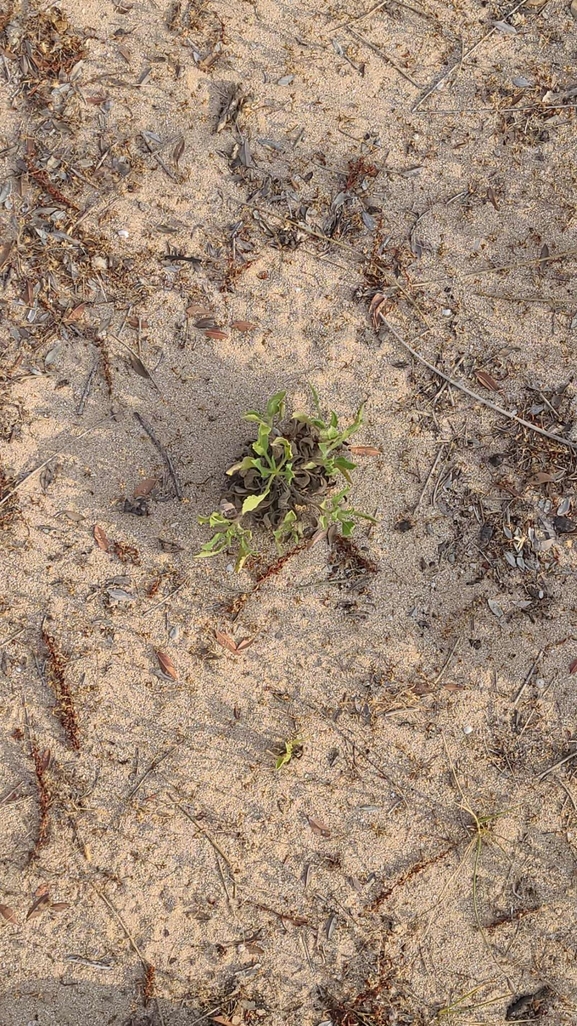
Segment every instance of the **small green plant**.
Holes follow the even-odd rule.
[[[293,757],[298,758],[302,756],[304,740],[299,738],[284,740],[278,747],[283,748],[276,760],[275,769],[279,770],[290,763]]]
[[[348,496],[351,485],[350,474],[356,466],[347,456],[347,440],[360,429],[363,418],[363,403],[349,427],[341,428],[335,411],[325,420],[321,415],[317,393],[313,390],[316,416],[297,411],[288,420],[285,415],[286,392],[280,390],[269,400],[264,414],[251,409],[243,418],[257,426],[257,439],[247,445],[240,459],[227,470],[228,481],[222,497],[220,510],[198,519],[213,528],[215,533],[196,556],[201,557],[212,556],[231,549],[236,550],[236,569],[240,569],[254,550],[252,546],[252,527],[261,526],[270,530],[279,550],[298,543],[308,529],[327,531],[333,524],[348,538],[360,518],[375,522],[374,518],[348,505]],[[332,492],[339,477],[346,483],[338,491]]]

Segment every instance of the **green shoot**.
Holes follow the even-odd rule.
[[[303,739],[296,738],[294,739],[288,739],[283,742],[284,750],[278,757],[275,764],[275,769],[279,770],[290,763],[293,757],[300,757],[302,754],[302,747],[304,743]]]

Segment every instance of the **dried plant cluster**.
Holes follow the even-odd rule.
[[[61,651],[57,640],[43,628],[42,638],[48,652],[47,667],[48,678],[56,697],[58,705],[58,715],[63,729],[69,743],[74,750],[78,751],[81,746],[78,719],[73,695],[66,677],[67,660]]]
[[[313,392],[317,416],[297,412],[287,419],[285,415],[285,391],[279,391],[269,401],[264,414],[249,410],[243,418],[259,427],[257,439],[246,446],[239,460],[227,470],[228,479],[218,511],[199,520],[216,529],[214,534],[197,555],[201,557],[212,556],[232,548],[237,551],[237,570],[253,552],[252,527],[263,527],[271,532],[279,549],[299,543],[301,539],[317,530],[325,532],[334,525],[348,538],[359,519],[373,521],[372,517],[347,505],[351,482],[350,474],[356,466],[346,455],[346,441],[361,427],[363,410],[361,405],[352,424],[343,429],[339,427],[337,415],[332,411],[327,422],[321,417],[317,394]],[[344,479],[344,487],[337,488],[338,477]]]
[[[8,475],[0,464],[0,530],[5,529],[11,526],[18,515],[19,510],[14,480]]]

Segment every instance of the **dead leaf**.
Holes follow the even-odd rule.
[[[217,328],[218,326],[214,318],[211,314],[204,316],[200,316],[195,322],[195,327],[203,329],[208,329]]]
[[[139,357],[135,353],[130,353],[128,357],[128,361],[133,370],[140,376],[146,380],[153,381],[152,376]]]
[[[62,515],[74,523],[80,523],[86,519],[83,515],[75,511],[71,510],[62,511]]]
[[[133,494],[133,498],[144,497],[149,495],[157,484],[159,479],[151,477],[151,478],[143,478],[135,488]]]
[[[496,617],[501,618],[504,616],[503,611],[499,604],[496,600],[489,598],[487,601],[489,607],[491,611]]]
[[[173,553],[183,551],[184,547],[176,542],[166,539],[159,537],[158,540],[161,550],[165,552],[169,552]]]
[[[536,485],[540,484],[553,482],[559,479],[555,477],[556,476],[548,472],[539,472],[526,481],[528,485]]]
[[[0,271],[7,262],[13,247],[14,243],[13,241],[3,243],[0,247]]]
[[[178,164],[184,152],[185,144],[184,140],[182,137],[177,143],[173,151],[173,159],[175,164]]]
[[[0,915],[2,915],[5,920],[17,926],[17,921],[16,916],[14,910],[10,907],[4,904],[0,904]]]
[[[310,827],[314,834],[321,836],[328,839],[331,835],[330,829],[321,822],[307,815],[307,820]]]
[[[494,191],[490,186],[487,190],[487,200],[493,205],[494,209],[498,211],[499,207],[497,201]]]
[[[83,316],[86,308],[86,304],[82,303],[71,310],[67,313],[64,319],[66,323],[68,323],[80,320]]]
[[[227,634],[219,630],[215,630],[215,637],[218,643],[233,654],[237,654],[237,646],[233,638]]]
[[[334,934],[337,925],[338,919],[337,914],[332,914],[329,918],[326,925],[326,936],[329,941],[331,940]]]
[[[39,888],[38,890],[44,891],[39,895],[37,890],[37,896],[30,908],[26,916],[26,922],[31,918],[40,914],[44,906],[49,903],[48,889]]]
[[[146,329],[149,327],[149,323],[144,319],[136,316],[132,316],[127,318],[127,323],[132,327],[136,329],[140,327],[142,329]]]
[[[38,769],[42,772],[48,769],[49,765],[50,765],[51,753],[49,748],[45,748],[40,754],[38,758]]]
[[[220,1024],[220,1026],[234,1026],[234,1024],[228,1019],[223,1016],[217,1015],[215,1016],[211,1016],[211,1021],[214,1023]]]
[[[94,525],[93,531],[93,535],[97,545],[101,550],[106,552],[110,551],[110,543],[108,538],[104,530],[98,525]]]
[[[196,317],[201,318],[199,317],[211,316],[211,310],[205,306],[198,304],[190,304],[186,309],[186,315],[191,318]]]
[[[250,332],[257,328],[257,324],[253,322],[239,320],[231,322],[231,328],[232,328],[241,332],[246,333]]]
[[[219,340],[224,339],[228,337],[227,333],[217,329],[207,329],[204,333],[206,337]]]
[[[382,454],[380,450],[373,446],[366,446],[361,445],[357,446],[350,446],[349,450],[352,454],[360,456],[374,456]]]
[[[155,653],[162,671],[165,675],[173,680],[177,680],[178,676],[176,669],[172,660],[169,655],[161,650],[155,650]]]
[[[60,912],[65,910],[71,907],[71,902],[55,902],[50,905],[50,911],[56,912]]]
[[[484,371],[480,370],[475,372],[478,382],[488,389],[496,392],[500,391],[500,386],[491,375]]]
[[[569,667],[569,674],[573,674],[577,672],[577,658],[572,661]]]
[[[219,644],[220,644],[229,651],[234,654],[238,654],[244,651],[253,644],[255,638],[243,638],[237,644],[231,636],[219,630],[215,630],[215,637]]]

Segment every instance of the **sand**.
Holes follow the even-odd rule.
[[[574,698],[576,647],[575,450],[501,416],[428,371],[368,309],[376,292],[385,318],[434,367],[535,425],[577,442],[574,117],[575,13],[565,0],[511,5],[467,1],[305,5],[269,0],[167,4],[68,0],[61,8],[28,4],[3,12],[0,161],[0,463],[4,476],[0,547],[1,853],[1,1026],[190,1026],[196,1022],[282,1026],[576,1022]],[[210,533],[197,519],[218,507],[224,473],[252,434],[241,415],[286,388],[290,410],[312,408],[310,385],[345,424],[366,403],[351,496],[377,523],[360,523],[353,540],[378,573],[335,558],[325,538],[296,552],[231,614],[276,553],[260,534],[261,561],[235,574],[232,555],[195,559]],[[279,771],[274,761],[292,738],[303,748]],[[183,497],[178,498],[162,451],[169,456]],[[230,652],[221,635],[251,644]]]

